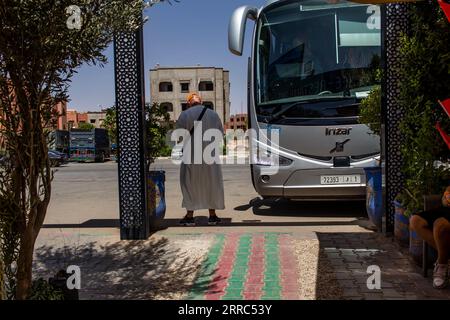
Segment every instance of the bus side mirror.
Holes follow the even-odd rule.
[[[240,56],[242,55],[246,24],[246,19],[256,20],[258,15],[258,9],[254,7],[250,6],[242,6],[234,11],[229,24],[228,34],[229,50],[234,54]]]

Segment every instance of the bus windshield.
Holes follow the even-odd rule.
[[[367,94],[377,83],[377,72],[380,68],[381,42],[378,7],[356,4],[344,1],[337,4],[331,4],[321,0],[310,0],[306,1],[288,1],[270,6],[260,14],[257,27],[256,50],[256,107],[258,115],[270,115],[282,111],[285,106],[300,102],[297,109],[291,107],[288,114],[302,118],[357,116],[358,108],[348,108],[349,103],[353,105]],[[342,99],[346,112],[330,112],[330,108],[339,108],[338,99]],[[324,105],[323,101],[333,101],[332,106]]]
[[[90,132],[82,133],[83,132],[72,133],[71,143],[71,147],[74,148],[84,147],[87,148],[92,148],[96,145],[94,145],[93,136]]]

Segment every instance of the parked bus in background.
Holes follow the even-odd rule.
[[[237,8],[231,19],[229,29],[229,48],[232,53],[242,56],[246,19],[256,20],[253,36],[252,54],[249,60],[248,85],[248,101],[249,127],[257,134],[252,138],[251,165],[252,179],[256,191],[265,198],[274,197],[305,199],[346,200],[364,198],[366,180],[363,168],[377,165],[380,157],[380,137],[372,134],[367,125],[358,123],[360,101],[378,84],[376,74],[380,67],[381,51],[380,8],[375,5],[365,5],[346,1],[300,0],[269,1],[262,9],[247,6]],[[268,154],[277,154],[277,164],[279,168],[275,174],[265,174],[264,169],[272,164],[260,158],[261,148]],[[272,130],[278,131],[278,143],[272,143],[269,135],[264,133]]]
[[[95,128],[91,130],[73,129],[70,132],[70,161],[87,162],[103,162],[108,159],[109,160],[111,156],[110,140],[106,129]]]

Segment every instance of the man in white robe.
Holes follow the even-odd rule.
[[[187,100],[189,108],[181,113],[176,125],[178,129],[185,129],[188,134],[183,138],[183,156],[180,171],[180,184],[183,197],[182,207],[187,209],[187,214],[179,223],[183,225],[195,225],[194,216],[194,210],[209,209],[209,219],[208,223],[214,225],[222,221],[216,216],[216,210],[222,210],[225,208],[224,201],[224,194],[223,179],[219,156],[222,143],[224,130],[220,118],[216,112],[203,106],[201,98],[198,94],[189,94]]]

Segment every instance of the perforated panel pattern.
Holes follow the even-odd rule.
[[[402,166],[401,145],[402,137],[400,133],[400,124],[404,116],[404,111],[397,102],[400,92],[399,84],[401,80],[398,75],[398,71],[402,61],[399,53],[400,39],[402,33],[407,32],[408,24],[407,5],[395,3],[386,5],[385,29],[386,71],[386,110],[387,114],[386,129],[386,190],[387,194],[386,213],[386,227],[387,231],[393,231],[395,212],[393,204],[394,199],[398,193],[402,191],[403,187],[404,178],[401,170]]]
[[[143,102],[141,98],[143,97],[141,55],[141,43],[140,32],[134,33],[120,33],[115,36],[115,61],[117,118],[119,155],[119,186],[121,233],[123,239],[130,239],[145,238],[147,234],[145,191],[145,154],[143,138]]]

